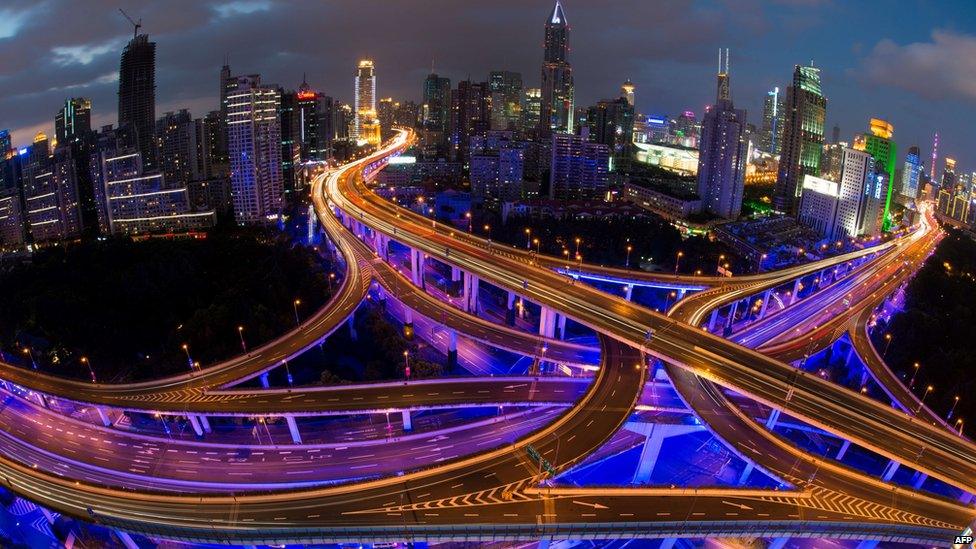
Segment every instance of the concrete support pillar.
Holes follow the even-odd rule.
[[[896,461],[890,459],[884,470],[881,477],[883,481],[887,482],[891,480],[899,468],[901,464]]]
[[[132,538],[128,533],[121,530],[115,530],[115,534],[127,549],[140,549],[139,546]]]
[[[544,306],[541,309],[540,318],[539,335],[545,337],[552,338],[554,335],[556,323],[556,312]]]
[[[790,538],[778,538],[774,539],[768,544],[767,549],[782,549]]]
[[[198,418],[202,426],[205,433],[211,433],[212,429],[208,419],[206,416],[200,415]]]
[[[261,385],[264,388],[269,388],[270,386],[268,377],[270,373],[266,372],[262,373],[259,377]]]
[[[658,549],[672,549],[677,542],[677,538],[669,538],[662,540],[661,544]]]
[[[678,290],[676,302],[679,301],[684,298],[687,292],[687,289],[681,289],[679,290]]]
[[[566,316],[562,314],[558,314],[557,317],[558,319],[557,324],[558,336],[560,340],[564,340],[566,336],[566,326],[567,320]]]
[[[774,430],[779,418],[781,414],[781,411],[777,409],[773,409],[767,419],[765,423],[766,428],[770,430]]]
[[[412,421],[411,414],[410,410],[402,410],[402,423],[404,431],[412,431]]]
[[[42,506],[38,506],[38,508],[42,513],[49,525],[53,525],[55,522],[55,518],[52,512],[46,508]]]
[[[624,294],[625,298],[628,302],[632,300],[632,295],[634,287],[634,285],[632,284],[626,284],[624,287]]]
[[[195,415],[189,414],[188,413],[187,417],[195,433],[198,437],[202,437],[204,433],[202,426],[198,419]]]
[[[928,478],[928,475],[920,472],[916,472],[913,477],[912,485],[915,490],[920,490],[922,486]]]
[[[422,252],[413,248],[410,248],[411,272],[411,279],[414,284],[422,288],[425,288],[424,268],[425,258]]]
[[[874,540],[864,540],[857,545],[856,549],[875,549],[878,545],[880,541]]]
[[[819,281],[818,288],[821,288],[827,286],[827,277],[829,273],[829,269],[825,267],[820,273],[818,277]]]
[[[480,281],[478,277],[473,275],[469,275],[470,277],[468,311],[474,314],[479,314],[479,287]]]
[[[741,486],[745,485],[754,469],[754,464],[751,462],[747,462],[742,472],[739,477],[738,481],[738,485]]]
[[[766,314],[771,297],[772,291],[771,289],[765,291],[762,298],[762,302],[759,314],[759,319],[763,319]]]
[[[100,406],[95,407],[95,408],[103,426],[108,427],[112,425],[112,422],[110,418],[107,410]]]
[[[451,266],[451,281],[454,282],[460,281],[462,272],[460,268],[453,266]]]
[[[411,309],[404,307],[404,324],[403,329],[404,335],[407,339],[412,340],[414,333],[413,312]]]
[[[286,422],[289,429],[290,433],[293,443],[298,444],[302,444],[302,440],[298,428],[296,420],[294,416],[285,416]]]
[[[358,335],[357,331],[355,327],[355,320],[354,315],[350,315],[347,321],[350,337],[354,341],[358,340]]]
[[[850,447],[851,443],[849,440],[844,440],[835,457],[835,460],[841,461]]]
[[[793,305],[798,298],[798,293],[800,290],[801,285],[802,277],[796,280],[794,284],[792,292],[790,298],[789,305]]]
[[[516,312],[515,307],[515,302],[516,296],[514,292],[509,291],[507,294],[506,323],[510,326],[513,326],[515,322],[515,316]]]
[[[854,354],[855,350],[853,345],[850,345],[846,354],[845,359],[845,368],[849,368],[851,360]]]
[[[457,367],[457,359],[458,355],[457,346],[457,332],[453,329],[448,329],[448,342],[447,365],[448,372],[454,371]]]
[[[641,423],[632,422],[625,425],[628,430],[646,435],[646,437],[637,468],[632,481],[633,484],[645,484],[649,483],[664,441],[668,438],[702,430],[704,426],[696,425]]]
[[[713,332],[718,318],[719,310],[717,309],[713,309],[711,314],[707,326],[709,332]]]
[[[958,501],[965,505],[969,505],[973,500],[975,496],[971,493],[967,492],[963,492],[958,499]]]

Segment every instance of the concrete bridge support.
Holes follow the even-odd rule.
[[[425,288],[425,279],[424,275],[425,267],[425,255],[419,250],[410,247],[411,269],[411,279],[414,284],[422,288]]]
[[[793,305],[797,301],[798,297],[798,292],[800,291],[802,284],[802,277],[794,281],[793,289],[790,296],[789,305]]]
[[[262,388],[266,389],[270,387],[268,376],[269,376],[269,372],[265,372],[259,375],[259,377]]]
[[[402,410],[401,414],[402,416],[402,423],[404,431],[412,431],[412,419],[410,410]]]
[[[302,441],[295,417],[289,415],[285,417],[286,421],[292,440],[294,444],[302,444]]]
[[[448,329],[448,342],[447,365],[448,372],[452,372],[456,370],[458,365],[457,336],[457,332],[453,329]]]
[[[106,409],[100,406],[96,406],[95,408],[100,419],[104,427],[108,427],[112,425],[112,422]]]
[[[554,336],[557,317],[558,314],[554,311],[544,306],[542,306],[540,314],[540,318],[539,335],[550,338]]]
[[[714,332],[715,327],[718,317],[719,311],[717,308],[712,310],[707,326],[708,332]]]
[[[761,320],[765,317],[771,297],[772,289],[770,289],[765,291],[762,298],[762,302],[758,318]]]
[[[480,282],[478,277],[464,271],[463,277],[462,309],[473,314],[477,314],[478,310],[479,286]]]
[[[202,426],[197,416],[188,413],[187,418],[193,429],[193,430],[197,437],[203,437],[204,433]]]
[[[850,447],[851,443],[849,440],[844,440],[836,455],[834,459],[838,461],[841,461]]]
[[[515,307],[516,293],[509,291],[507,294],[506,319],[506,324],[510,326],[514,326],[516,313]]]
[[[567,319],[565,315],[561,314],[557,314],[557,332],[559,340],[564,340],[566,337],[566,329]]]
[[[647,484],[650,480],[664,441],[668,438],[699,431],[705,428],[699,425],[664,424],[629,422],[625,427],[632,432],[644,434],[646,438],[641,454],[638,466],[632,481],[633,484]]]
[[[892,479],[894,475],[900,467],[900,463],[890,459],[882,473],[881,477],[883,481],[888,482]]]
[[[624,287],[624,296],[627,301],[632,301],[632,295],[634,287],[634,285],[632,284],[626,284]]]
[[[198,418],[202,426],[205,433],[211,433],[212,429],[208,419],[206,416],[200,415]]]

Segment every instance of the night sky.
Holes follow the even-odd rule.
[[[0,128],[11,128],[17,145],[27,144],[38,129],[53,134],[53,117],[66,96],[92,97],[96,125],[116,122],[117,78],[120,51],[133,29],[116,9],[121,6],[143,25],[157,45],[157,116],[185,106],[198,116],[217,107],[218,71],[226,54],[235,73],[260,73],[264,81],[296,88],[305,72],[312,87],[351,102],[355,61],[365,55],[376,60],[378,96],[419,101],[422,81],[434,62],[435,70],[455,81],[468,77],[482,81],[493,68],[520,71],[527,86],[539,86],[543,24],[553,3],[549,0],[330,0],[141,1],[123,0],[1,0],[0,5]],[[824,89],[829,101],[827,136],[835,123],[840,125],[843,139],[866,129],[869,117],[883,117],[894,123],[900,158],[909,145],[918,143],[927,159],[934,130],[941,132],[941,153],[956,156],[962,170],[976,170],[973,101],[976,97],[976,33],[976,7],[971,0],[924,1],[764,0],[691,1],[645,0],[563,0],[572,31],[570,39],[578,105],[617,95],[620,83],[630,77],[637,86],[637,110],[648,114],[677,113],[690,108],[698,113],[713,99],[718,47],[731,47],[733,100],[749,111],[750,122],[759,124],[764,90],[788,84],[794,64],[812,61],[823,69]]]

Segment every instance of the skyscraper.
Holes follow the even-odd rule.
[[[635,107],[635,93],[636,87],[633,82],[628,79],[621,87],[621,97],[623,97],[631,107]]]
[[[874,158],[866,151],[847,148],[844,152],[840,193],[834,238],[851,237],[864,234],[875,236],[881,228],[879,222],[883,197],[882,187],[884,178],[878,179]]]
[[[953,193],[957,182],[955,170],[956,160],[950,157],[945,157],[945,163],[940,186],[942,189],[946,189]]]
[[[920,148],[916,145],[909,148],[902,172],[902,177],[900,193],[904,198],[914,199],[918,197],[919,189],[919,185],[922,168],[920,157]]]
[[[775,209],[788,214],[796,214],[801,193],[803,177],[809,175],[818,176],[820,172],[820,160],[824,138],[824,128],[827,101],[822,92],[819,68],[796,65],[794,71],[792,84],[787,89],[785,105],[785,122],[782,136],[781,155],[778,175],[773,198],[773,205]]]
[[[603,100],[588,109],[586,119],[586,125],[589,129],[590,140],[607,145],[610,149],[616,163],[630,158],[631,146],[633,139],[634,113],[633,107],[626,98],[621,97],[613,100]]]
[[[729,76],[729,53],[726,48],[724,66],[720,49],[716,104],[706,110],[702,124],[698,169],[698,193],[701,198],[703,211],[728,219],[736,220],[741,212],[746,159],[746,141],[744,137],[746,114],[744,110],[736,110],[731,99]]]
[[[490,71],[488,81],[488,89],[490,94],[491,106],[490,124],[492,130],[513,130],[517,127],[521,114],[521,97],[523,86],[521,73],[506,71]]]
[[[376,107],[376,80],[374,64],[372,60],[366,59],[359,62],[355,79],[354,116],[354,133],[353,138],[364,140],[373,145],[378,145],[381,139]]]
[[[540,123],[541,111],[541,89],[537,88],[529,88],[524,91],[522,116],[520,122],[520,128],[524,134],[538,129]]]
[[[55,119],[56,140],[60,144],[66,144],[86,134],[91,131],[91,100],[86,98],[69,98],[58,112]]]
[[[763,110],[763,116],[759,142],[759,146],[762,151],[774,155],[779,155],[781,151],[781,140],[784,117],[784,104],[782,95],[779,87],[774,87],[772,90],[768,91],[764,99]]]
[[[544,136],[554,132],[573,133],[574,92],[572,70],[568,60],[568,41],[570,28],[559,0],[556,0],[554,7],[545,25],[544,59],[542,67],[541,90],[541,106],[539,132]]]
[[[145,169],[150,170],[156,167],[155,137],[154,133],[155,119],[155,59],[156,43],[150,42],[147,34],[139,34],[129,41],[122,53],[120,66],[118,96],[118,126],[131,125],[136,133],[139,151],[142,155]]]
[[[262,86],[258,77],[238,77],[237,90],[228,96],[228,144],[231,172],[231,186],[235,218],[238,224],[250,224],[274,221],[281,211],[283,190],[281,154],[281,133],[278,115],[280,100],[277,88]]]
[[[476,134],[483,134],[488,131],[490,123],[490,97],[487,83],[466,80],[458,82],[457,89],[452,90],[451,101],[450,144],[450,157],[455,160],[465,162],[469,156],[470,138]]]
[[[609,179],[609,163],[610,150],[606,145],[588,141],[588,127],[583,127],[581,134],[553,133],[551,154],[549,190],[550,198],[564,200],[572,200],[601,199],[607,190]]]
[[[893,125],[884,120],[872,118],[870,122],[869,134],[860,135],[855,140],[855,148],[867,151],[874,158],[876,175],[883,176],[886,188],[882,197],[884,204],[881,220],[881,231],[888,231],[891,226],[890,205],[894,180],[896,157],[896,144],[891,139],[893,132]]]

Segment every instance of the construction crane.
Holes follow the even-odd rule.
[[[120,13],[134,26],[134,35],[133,33],[134,39],[138,34],[138,32],[141,27],[141,19],[137,22],[132,19],[125,11],[119,8]]]

